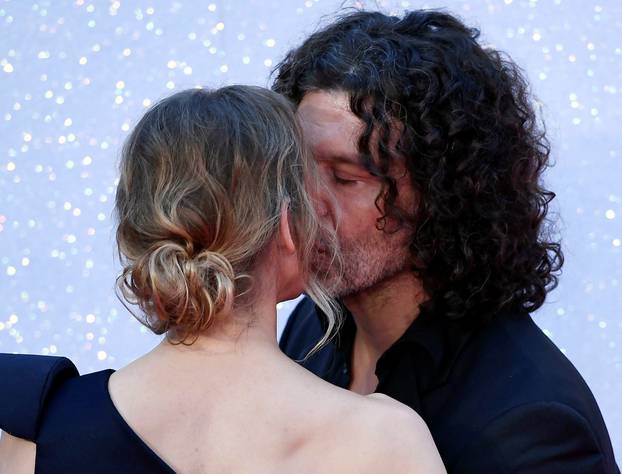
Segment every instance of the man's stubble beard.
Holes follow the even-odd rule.
[[[334,298],[345,298],[367,290],[387,280],[410,267],[411,257],[408,243],[410,239],[406,232],[402,230],[391,234],[376,230],[375,232],[369,235],[347,240],[339,238],[339,251],[341,255],[341,272],[339,272],[339,266],[329,262],[323,253],[317,253],[313,270],[320,282]]]

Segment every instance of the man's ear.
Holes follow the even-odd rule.
[[[290,253],[296,253],[296,246],[293,239],[290,227],[289,200],[283,202],[280,213],[279,232],[279,245],[285,252]]]

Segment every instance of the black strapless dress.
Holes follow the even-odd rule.
[[[166,463],[135,433],[118,412],[109,395],[108,381],[114,370],[109,369],[80,376],[74,364],[68,358],[48,356],[0,354],[0,429],[10,434],[37,443],[35,474],[65,474],[69,473],[110,474],[114,473],[143,474],[175,473],[173,469]]]

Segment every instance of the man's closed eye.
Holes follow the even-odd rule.
[[[333,176],[336,183],[342,185],[352,185],[358,182],[356,181],[358,180],[353,180],[344,178],[339,176],[335,173],[333,173]]]

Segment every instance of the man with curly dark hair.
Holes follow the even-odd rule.
[[[281,338],[282,350],[331,383],[363,394],[382,392],[410,406],[427,421],[447,469],[450,473],[618,473],[608,433],[595,400],[575,368],[535,325],[529,314],[542,305],[548,292],[556,286],[563,259],[560,244],[552,239],[546,215],[554,194],[542,185],[542,174],[549,164],[549,145],[522,72],[505,54],[477,43],[479,33],[446,12],[419,10],[400,17],[361,11],[345,14],[289,52],[276,69],[274,89],[292,99],[327,188],[314,196],[321,215],[337,227],[343,258],[343,272],[334,272],[318,241],[316,270],[334,289],[345,309],[345,321],[333,342],[305,358],[326,330],[319,310],[306,298],[294,311]]]

